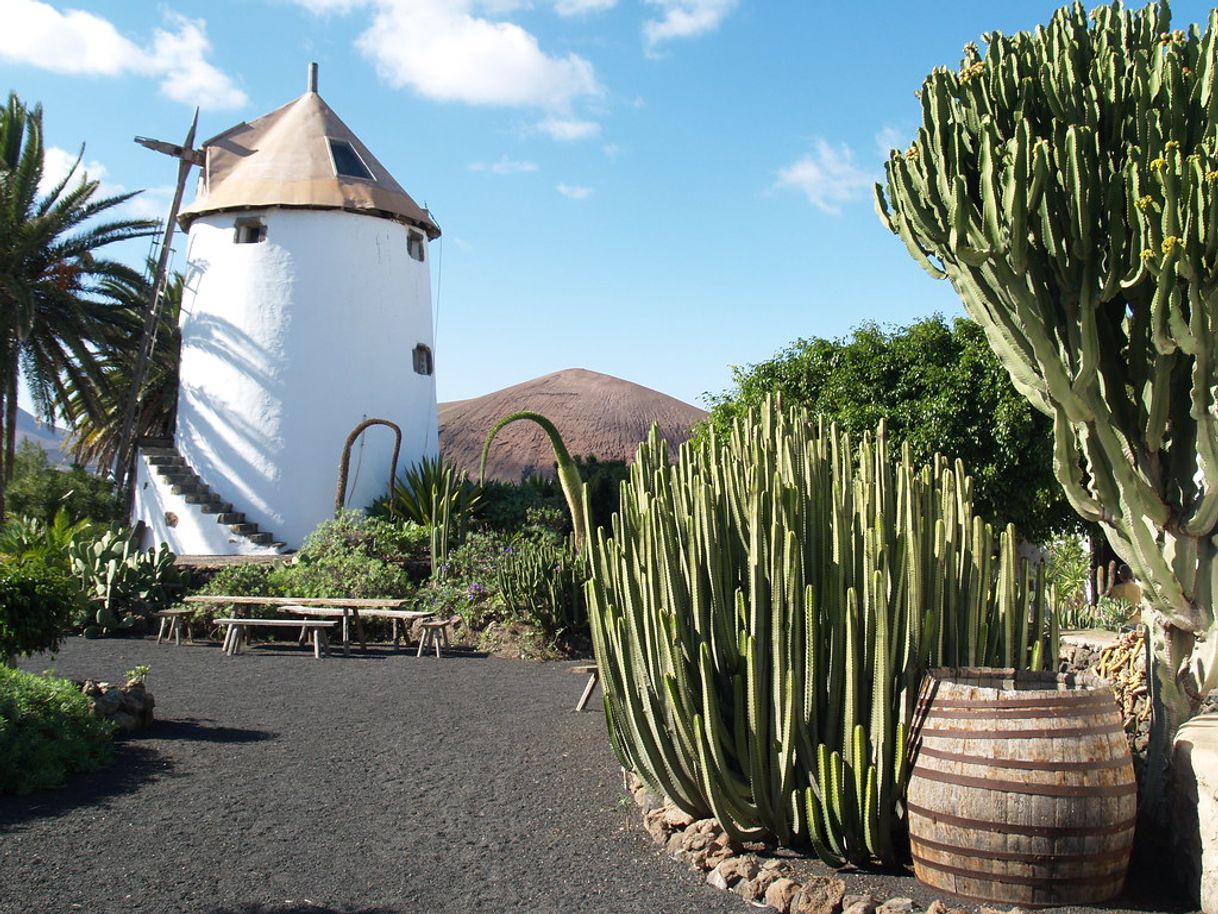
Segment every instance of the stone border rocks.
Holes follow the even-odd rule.
[[[633,773],[623,771],[624,786],[642,812],[644,828],[669,855],[685,863],[693,870],[706,872],[706,883],[720,890],[732,892],[754,907],[773,909],[781,914],[912,914],[919,909],[912,899],[905,897],[880,898],[873,894],[847,894],[847,881],[837,876],[799,875],[791,864],[781,858],[761,856],[756,852],[762,845],[743,845],[733,842],[714,818],[696,820],[667,800],[658,800]],[[925,914],[969,914],[966,909],[956,908],[937,898],[930,903]],[[979,914],[1024,914],[1019,907],[1004,911],[982,907]]]
[[[89,698],[91,711],[96,717],[113,721],[123,733],[131,733],[150,726],[154,721],[155,700],[152,694],[147,692],[143,678],[133,678],[121,687],[105,682],[87,680],[77,683],[84,695]]]

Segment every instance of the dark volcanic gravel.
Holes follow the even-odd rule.
[[[260,647],[229,659],[216,646],[156,645],[152,639],[90,641],[69,640],[52,665],[61,676],[116,680],[136,664],[147,663],[159,721],[145,734],[120,742],[116,765],[102,772],[77,776],[64,788],[20,798],[0,797],[0,914],[151,912],[206,914],[525,912],[529,914],[649,914],[754,910],[662,854],[641,827],[638,811],[626,801],[599,709],[577,714],[572,709],[586,679],[559,665],[470,656],[420,657],[374,648],[372,654],[316,660],[294,647]],[[853,891],[871,887],[886,895],[911,895],[925,906],[931,898],[910,877],[850,876]],[[53,662],[36,657],[22,666],[39,671]]]

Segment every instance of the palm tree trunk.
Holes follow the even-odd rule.
[[[9,378],[8,389],[6,393],[5,408],[5,460],[4,467],[5,475],[4,480],[6,484],[12,479],[15,468],[16,433],[18,401],[17,389],[18,383],[18,372],[15,367]]]
[[[7,448],[0,448],[0,526],[6,521],[7,461],[5,457]],[[5,419],[7,398],[4,394],[4,390],[0,388],[0,442],[6,441],[7,423]],[[3,389],[8,389],[6,384]]]

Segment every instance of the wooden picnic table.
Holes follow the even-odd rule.
[[[191,604],[245,606],[255,605],[276,607],[282,611],[294,611],[304,615],[324,615],[341,616],[344,654],[349,656],[348,627],[348,616],[354,621],[361,648],[366,652],[367,648],[360,615],[361,611],[369,617],[389,618],[401,621],[430,617],[433,613],[408,610],[404,608],[410,601],[403,599],[340,598],[315,598],[213,595],[192,595],[183,598],[183,602]],[[395,624],[395,646],[397,641]]]

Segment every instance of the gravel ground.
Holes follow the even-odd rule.
[[[571,711],[585,680],[560,663],[539,664],[472,656],[416,657],[375,647],[371,654],[317,661],[294,647],[262,646],[231,659],[214,646],[157,645],[152,639],[88,641],[72,638],[52,663],[64,677],[116,680],[136,664],[147,663],[159,721],[144,735],[121,741],[115,767],[76,778],[60,790],[0,800],[0,914],[151,912],[206,914],[526,912],[617,914],[673,912],[744,912],[752,909],[662,854],[641,827],[638,811],[625,798],[600,712]],[[850,875],[851,889],[914,897],[925,907],[932,898],[907,875]],[[1151,893],[1149,903],[1126,901],[1137,910],[1174,910]],[[22,665],[35,671],[53,665],[41,656]],[[818,864],[800,861],[801,872],[828,872]]]

